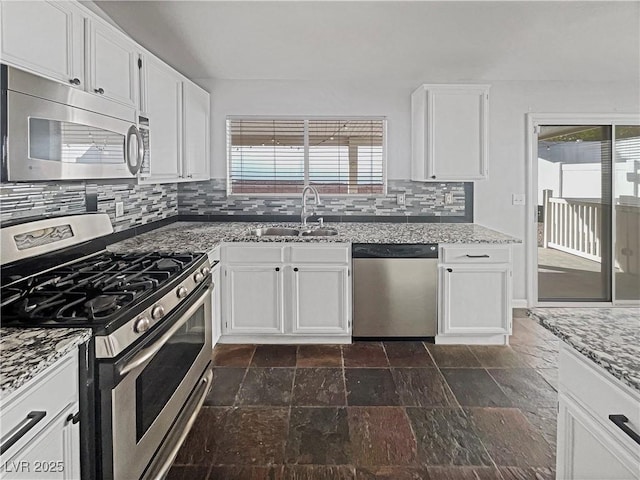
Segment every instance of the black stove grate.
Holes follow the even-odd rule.
[[[124,315],[163,287],[170,284],[200,258],[201,254],[177,254],[165,253],[121,254],[105,252],[32,277],[21,279],[1,288],[0,293],[3,326],[103,326]]]

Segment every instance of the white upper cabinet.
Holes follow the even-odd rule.
[[[148,164],[143,167],[141,179],[145,183],[182,182],[209,179],[209,94],[155,57],[151,55],[144,55],[142,61],[142,99],[141,106],[144,113],[148,116],[150,136],[149,142],[150,156]]]
[[[173,181],[181,175],[181,156],[180,143],[181,121],[181,98],[182,78],[179,74],[162,62],[149,55],[143,55],[143,109],[149,120],[149,164],[143,166],[143,176],[158,181],[166,180]]]
[[[412,181],[468,181],[485,179],[488,174],[487,158],[488,154],[488,109],[489,85],[423,85],[414,91],[411,98],[412,118]]]
[[[185,81],[183,85],[183,164],[184,170],[183,175],[189,180],[206,180],[210,178],[209,139],[210,97],[207,92],[191,82]]]
[[[1,22],[0,35],[1,61],[40,75],[84,89],[85,78],[84,71],[84,13],[72,2],[30,1],[4,1],[0,3]]]
[[[127,105],[138,107],[138,83],[139,79],[138,64],[140,49],[132,40],[111,27],[94,21],[89,21],[89,43],[87,51],[88,75],[88,91]]]

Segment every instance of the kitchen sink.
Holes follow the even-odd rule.
[[[329,228],[318,228],[312,229],[312,228],[301,230],[293,228],[277,227],[264,227],[250,230],[250,234],[257,237],[266,236],[333,236],[338,234],[337,230]]]
[[[333,236],[338,234],[337,230],[329,228],[318,228],[316,229],[310,229],[301,231],[300,234],[302,236]]]
[[[265,228],[259,228],[251,230],[250,233],[255,236],[261,237],[262,236],[299,236],[299,230],[291,228],[273,227],[267,227]]]

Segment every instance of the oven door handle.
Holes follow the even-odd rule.
[[[186,311],[183,315],[181,319],[177,322],[168,330],[151,346],[143,350],[138,354],[133,357],[131,361],[127,362],[118,372],[123,376],[151,360],[155,355],[192,316],[205,302],[206,299],[210,297],[208,295],[212,290],[214,285],[210,285],[203,294],[201,299]]]

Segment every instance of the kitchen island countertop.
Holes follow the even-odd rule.
[[[377,222],[358,223],[352,222],[326,223],[324,227],[336,229],[339,234],[332,236],[308,236],[304,237],[286,236],[266,236],[258,237],[250,233],[251,229],[273,226],[277,227],[300,228],[300,223],[220,222],[177,222],[167,226],[109,245],[108,250],[116,252],[163,251],[180,252],[207,252],[224,242],[285,242],[308,243],[367,243],[416,244],[434,243],[499,244],[521,243],[521,240],[476,224],[462,223],[388,223]]]
[[[640,308],[636,307],[625,308],[619,307],[609,307],[607,308],[534,308],[529,310],[529,316],[536,320],[542,325],[586,357],[635,390],[640,391]]]
[[[77,347],[91,338],[91,329],[85,328],[57,328],[53,329],[37,328],[26,329],[2,327],[0,331],[0,400],[4,400],[9,395]]]

